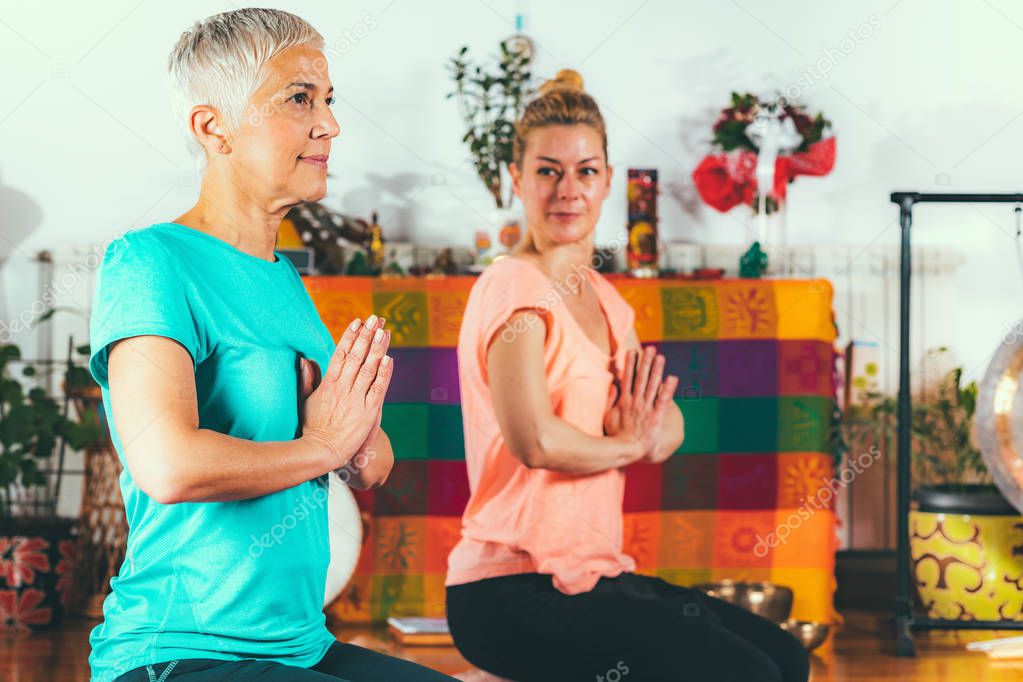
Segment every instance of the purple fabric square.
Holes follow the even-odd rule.
[[[458,381],[457,355],[454,348],[426,348],[396,347],[388,351],[394,360],[394,371],[386,399],[390,403],[424,403],[457,405],[461,402]]]
[[[430,379],[429,364],[430,348],[392,347],[388,351],[394,362],[394,369],[385,402],[410,403],[408,402],[428,402]]]
[[[712,397],[718,394],[717,377],[717,341],[669,341],[657,344],[661,353],[665,355],[665,374],[678,375],[679,381],[675,397],[690,400],[699,399],[703,397]]]
[[[718,395],[726,397],[776,396],[778,391],[777,366],[777,341],[772,339],[759,340],[720,340],[717,344]]]
[[[431,348],[429,358],[429,390],[422,400],[435,404],[460,405],[460,397],[457,355],[455,348]]]

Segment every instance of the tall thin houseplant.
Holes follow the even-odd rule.
[[[532,51],[523,47],[527,42],[524,36],[515,36],[500,42],[500,52],[496,67],[477,63],[470,58],[468,46],[463,46],[447,64],[456,89],[446,96],[456,98],[466,131],[462,140],[469,147],[478,175],[493,198],[498,209],[509,207],[513,197],[510,186],[504,194],[504,177],[512,160],[516,121],[522,113],[526,99],[533,91],[530,85]]]

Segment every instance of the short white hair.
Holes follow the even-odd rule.
[[[203,156],[203,148],[190,130],[189,113],[194,106],[203,104],[216,108],[225,118],[230,130],[238,130],[248,99],[263,85],[268,74],[266,64],[276,55],[289,48],[308,45],[323,50],[325,40],[310,24],[296,15],[276,9],[245,8],[214,15],[195,23],[192,29],[183,33],[171,51],[168,62],[172,101],[176,117],[183,128],[189,149],[200,161]]]

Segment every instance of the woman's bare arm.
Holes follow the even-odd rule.
[[[544,371],[544,343],[546,332],[545,324],[516,324],[516,318],[528,315],[527,322],[537,318],[530,312],[518,312],[510,318],[507,325],[516,332],[510,335],[496,334],[487,354],[487,370],[491,395],[501,432],[511,453],[530,468],[541,468],[573,474],[590,474],[624,466],[642,457],[647,449],[641,441],[632,435],[624,433],[613,437],[588,435],[555,415],[551,407],[548,387]]]
[[[368,443],[341,469],[336,472],[350,487],[362,490],[366,490],[378,487],[385,483],[394,465],[394,458],[393,451],[388,435],[380,428],[373,438],[372,443]]]
[[[139,488],[158,502],[166,504],[194,501],[223,501],[256,497],[294,486],[330,471],[333,459],[327,447],[299,439],[275,442],[255,442],[200,428],[192,358],[180,344],[166,337],[145,335],[117,341],[110,350],[108,369],[113,418],[121,440],[128,469]]]
[[[315,414],[314,425],[308,421],[302,437],[288,441],[257,442],[200,428],[193,365],[187,350],[169,338],[150,335],[132,337],[116,342],[109,351],[108,371],[113,418],[121,440],[128,469],[139,488],[159,502],[167,504],[183,502],[222,501],[251,498],[286,489],[347,465],[368,435],[390,378],[390,363],[381,363],[387,343],[370,344],[366,328],[348,329],[342,337],[322,385],[306,402],[306,412]]]

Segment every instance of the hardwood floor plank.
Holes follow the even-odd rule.
[[[1020,633],[1001,631],[937,631],[916,633],[918,656],[914,659],[897,659],[895,655],[888,615],[871,612],[845,611],[846,623],[812,657],[812,682],[1023,682],[1023,661],[991,661],[982,653],[966,652],[966,642],[1016,635]],[[81,619],[70,619],[55,632],[0,636],[0,680],[7,682],[87,681],[89,677],[88,659],[88,634],[97,623]],[[382,629],[340,627],[332,630],[339,639],[412,660],[452,675],[466,672],[472,669],[453,647],[426,648],[402,647],[393,642]]]

